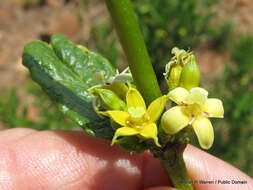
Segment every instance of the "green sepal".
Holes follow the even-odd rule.
[[[123,126],[120,125],[116,122],[111,119],[110,118],[110,122],[113,129],[116,130],[121,127]],[[107,116],[108,116],[108,115],[107,114]]]
[[[95,84],[103,84],[102,82],[94,81],[93,79],[93,75],[103,70],[105,71],[105,79],[108,79],[115,74],[115,70],[106,59],[99,55],[89,51],[85,51],[69,41],[62,35],[54,35],[51,39],[56,39],[52,45],[39,41],[29,43],[24,47],[23,58],[23,63],[30,71],[33,80],[39,84],[45,92],[49,95],[51,99],[57,103],[61,111],[75,121],[84,128],[87,133],[102,138],[111,139],[113,135],[113,131],[110,125],[109,119],[102,120],[94,111],[92,105],[93,95],[88,94],[88,89]]]

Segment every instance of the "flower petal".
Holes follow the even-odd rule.
[[[208,92],[204,89],[199,87],[195,87],[190,90],[190,94],[187,96],[186,101],[187,104],[197,104],[202,106],[206,102],[208,94]]]
[[[126,112],[122,111],[118,111],[114,110],[116,111],[112,110],[114,111],[108,111],[106,112],[109,116],[111,118],[116,122],[121,125],[123,126],[127,125],[126,124],[127,119],[130,117],[130,114]]]
[[[130,136],[134,135],[139,134],[139,130],[138,132],[136,129],[129,127],[120,127],[122,128],[118,128],[115,133],[113,138],[112,141],[111,145],[112,145],[116,142],[118,137],[121,136]]]
[[[143,137],[148,139],[151,138],[153,139],[156,145],[160,147],[161,146],[158,141],[157,132],[158,134],[157,129],[157,127],[155,123],[151,123],[147,125],[144,125],[142,130],[140,131],[140,135]]]
[[[185,89],[181,87],[178,87],[174,89],[168,93],[168,95],[169,99],[178,104],[182,104],[180,103],[185,102],[186,98],[189,94],[189,92]]]
[[[190,93],[195,92],[193,91],[197,91],[202,94],[206,96],[208,96],[208,91],[203,88],[199,87],[195,87],[191,89],[190,88]]]
[[[161,122],[162,126],[162,127],[167,134],[174,134],[181,130],[181,129],[185,127],[189,124],[190,120],[190,116],[187,114],[182,106],[175,106],[168,110],[163,114]]]
[[[163,111],[164,110],[167,99],[167,96],[165,95],[163,96],[162,96],[153,101],[149,106],[147,112],[150,118],[151,122],[155,122],[160,116]]]
[[[146,106],[144,101],[141,95],[138,91],[139,90],[137,90],[133,88],[129,88],[128,93],[127,91],[126,99],[128,108],[131,107],[141,107],[145,108],[146,111]]]
[[[203,111],[207,113],[211,117],[223,118],[224,114],[224,111],[222,101],[218,99],[212,98],[208,99],[207,99],[203,107]]]
[[[205,117],[199,117],[195,119],[192,125],[195,132],[198,138],[199,143],[202,148],[204,149],[208,149],[212,146],[214,139],[214,134],[213,127],[209,119]]]

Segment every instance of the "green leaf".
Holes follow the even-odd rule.
[[[75,74],[79,76],[80,80],[85,83],[90,87],[95,85],[102,84],[101,82],[96,81],[96,76],[103,71],[105,80],[109,79],[114,73],[115,75],[115,70],[112,66],[109,62],[107,62],[109,61],[100,55],[89,51],[86,47],[79,45],[78,46],[69,41],[64,35],[60,34],[56,34],[51,37],[51,43],[54,50],[56,54],[62,62],[64,64],[72,70]],[[90,95],[83,97],[88,99],[90,99]]]
[[[23,58],[23,63],[29,70],[34,81],[37,82],[50,97],[54,101],[58,104],[60,110],[84,128],[86,132],[92,135],[103,138],[110,139],[112,138],[113,132],[108,120],[103,120],[97,116],[92,107],[92,101],[95,96],[88,94],[88,90],[92,85],[102,84],[102,82],[96,80],[97,74],[103,71],[105,80],[109,79],[109,77],[115,74],[115,70],[107,60],[101,56],[90,51],[83,47],[74,44],[68,40],[65,36],[58,34],[51,37],[51,45],[41,41],[37,41],[29,43],[24,47]]]

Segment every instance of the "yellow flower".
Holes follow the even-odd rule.
[[[108,116],[123,127],[118,128],[115,132],[114,136],[112,140],[112,145],[114,144],[119,136],[129,136],[136,135],[142,139],[153,139],[156,145],[160,146],[157,135],[157,126],[155,122],[159,118],[165,107],[167,96],[162,96],[158,98],[151,103],[147,109],[144,101],[140,93],[134,88],[130,88],[127,93],[126,97],[127,107],[128,108],[127,112],[123,111],[115,110],[111,110],[107,111]]]
[[[180,86],[169,92],[168,97],[174,102],[178,104],[178,106],[173,107],[166,111],[162,117],[162,127],[167,134],[174,134],[178,132],[185,127],[191,124],[198,138],[201,148],[208,149],[212,146],[214,138],[214,134],[212,124],[208,118],[210,117],[223,118],[224,112],[222,101],[218,99],[212,98],[208,98],[208,93],[205,89],[198,87],[193,88],[188,91]]]

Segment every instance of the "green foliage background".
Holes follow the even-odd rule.
[[[158,77],[161,84],[163,83],[162,79],[163,67],[168,61],[170,57],[170,51],[172,47],[177,46],[180,48],[190,48],[194,50],[201,44],[206,43],[210,44],[214,51],[225,52],[229,55],[224,65],[225,69],[221,76],[213,81],[206,83],[202,80],[202,86],[208,88],[210,93],[210,97],[218,97],[223,100],[225,111],[225,118],[222,120],[215,120],[214,124],[215,132],[215,140],[214,145],[209,152],[214,155],[230,163],[239,168],[251,176],[253,176],[253,93],[252,79],[253,81],[253,37],[249,34],[242,34],[235,33],[230,21],[219,23],[214,22],[216,15],[212,8],[217,5],[218,1],[208,0],[135,0],[134,5],[151,58]],[[25,87],[27,92],[34,97],[33,105],[40,110],[39,119],[30,119],[27,114],[27,107],[22,105],[15,89],[8,91],[1,89],[0,100],[0,122],[9,128],[20,127],[25,127],[34,128],[39,130],[54,129],[65,129],[72,130],[78,128],[75,124],[64,116],[35,83],[29,82]],[[116,36],[113,30],[110,20],[98,25],[94,25],[91,33],[92,37],[89,42],[99,53],[105,56],[116,66],[119,62],[119,58],[122,58],[121,53],[117,45]],[[199,146],[194,135],[191,142],[195,145]]]

